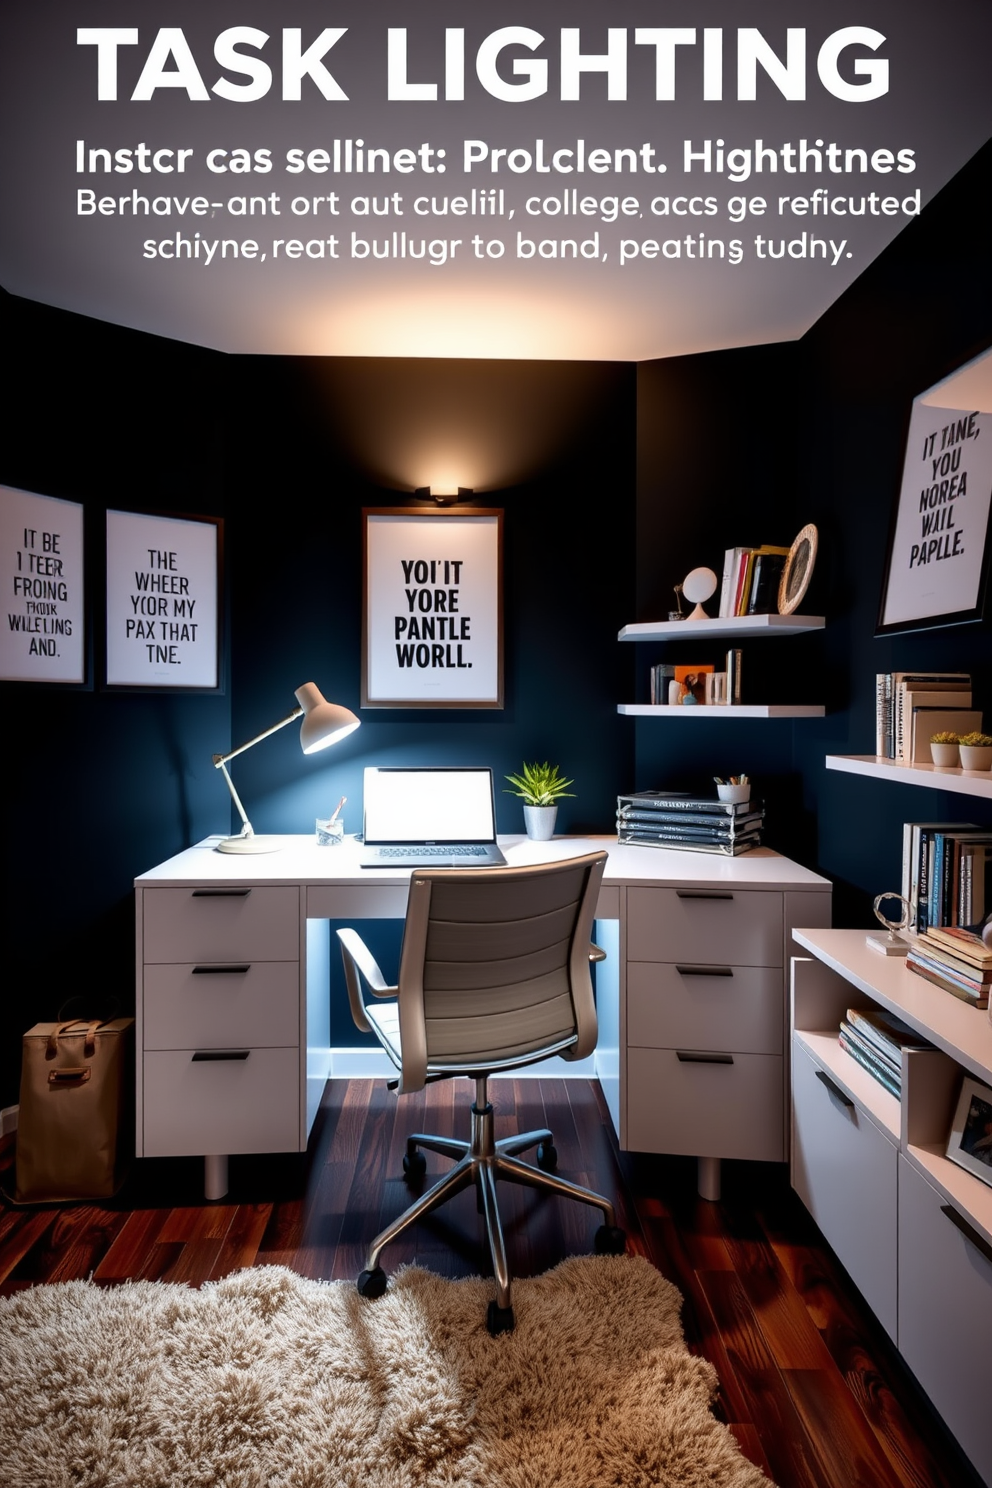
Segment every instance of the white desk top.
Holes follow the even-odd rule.
[[[866,947],[866,930],[834,929],[794,929],[794,940],[873,1000],[890,1010],[945,1051],[980,1079],[992,1084],[992,1025],[987,1011],[978,1010],[907,969],[902,957],[884,957]]]
[[[557,837],[549,842],[534,842],[522,836],[500,836],[499,843],[510,865],[515,866],[559,860],[606,848],[609,854],[603,886],[636,886],[729,887],[782,890],[829,890],[830,881],[769,849],[759,847],[737,858],[616,843],[615,836]],[[286,836],[281,851],[260,855],[223,854],[213,850],[220,837],[209,837],[136,878],[137,887],[199,885],[213,883],[367,885],[374,883],[389,885],[404,884],[410,869],[362,869],[358,862],[360,847],[352,837],[335,847],[318,847],[312,836]]]

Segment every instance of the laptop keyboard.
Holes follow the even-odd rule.
[[[406,847],[381,847],[376,850],[379,857],[393,859],[405,859],[416,858],[420,860],[427,858],[474,857],[486,857],[488,848],[478,845],[456,845],[446,846]]]

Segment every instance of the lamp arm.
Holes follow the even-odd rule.
[[[227,784],[234,803],[243,822],[242,836],[249,837],[255,836],[252,828],[225,764],[223,759],[215,757],[214,762],[216,767],[220,769]]]
[[[249,740],[226,754],[216,754],[212,757],[215,768],[222,768],[227,762],[298,718],[304,713],[304,709],[298,706],[287,716]]]

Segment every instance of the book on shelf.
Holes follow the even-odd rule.
[[[906,762],[912,757],[912,710],[915,699],[920,706],[971,706],[971,675],[963,672],[893,672],[876,674],[876,756]],[[927,703],[922,702],[923,695],[927,697]]]
[[[863,1040],[875,1045],[881,1053],[901,1067],[901,1052],[904,1046],[917,1049],[935,1047],[924,1035],[918,1033],[894,1013],[879,1007],[866,1008],[848,1008],[846,1014],[847,1021]]]
[[[675,669],[673,665],[664,663],[657,663],[650,668],[649,679],[649,700],[652,705],[666,705],[669,701],[669,683],[675,679]]]
[[[727,653],[725,666],[726,678],[725,694],[727,703],[731,705],[740,705],[742,701],[741,674],[742,652],[740,648],[731,648]]]
[[[913,963],[922,965],[941,975],[947,975],[962,985],[965,991],[980,997],[992,984],[992,972],[975,967],[959,960],[951,954],[944,954],[938,946],[923,936],[917,938],[912,947]]]
[[[617,821],[628,825],[641,824],[647,826],[671,826],[704,828],[711,831],[725,831],[732,835],[763,820],[764,810],[759,802],[743,803],[745,810],[737,814],[723,817],[701,811],[671,811],[644,809],[633,807],[618,807]]]
[[[778,594],[781,576],[790,549],[764,548],[754,555],[753,572],[746,613],[750,615],[776,613],[778,608]]]
[[[924,958],[911,949],[906,958],[907,969],[980,1010],[988,1009],[989,1003],[989,984],[983,984],[977,988],[968,980],[951,971],[949,967],[944,967],[934,964],[929,957]]]
[[[622,844],[641,845],[670,850],[700,852],[725,856],[736,856],[760,846],[760,833],[754,833],[728,841],[685,840],[668,838],[652,831],[621,827],[618,831],[618,842]]]
[[[857,1063],[892,1095],[899,1100],[901,1093],[901,1078],[896,1078],[887,1066],[860,1043],[853,1038],[849,1029],[842,1023],[839,1035],[839,1044]]]
[[[923,933],[931,923],[942,923],[931,919],[932,894],[937,837],[948,833],[954,841],[949,869],[951,876],[951,904],[957,901],[957,914],[955,920],[946,915],[943,922],[972,925],[983,919],[986,912],[986,874],[988,859],[987,845],[981,840],[990,836],[989,830],[973,823],[935,822],[906,822],[903,827],[903,843],[901,892],[910,907],[909,929]],[[937,909],[942,911],[947,890],[945,883]]]
[[[905,756],[897,756],[905,763],[931,764],[930,741],[934,734],[947,731],[952,732],[960,736],[973,731],[982,731],[982,713],[965,706],[958,706],[949,702],[945,706],[917,703],[917,698],[933,698],[939,696],[933,693],[909,694],[912,700],[911,721],[904,743],[906,750]],[[967,698],[970,704],[970,694],[948,694],[948,698],[953,697]]]
[[[992,832],[980,829],[935,833],[933,844],[933,855],[929,883],[927,927],[968,927],[984,917],[985,877],[992,841]]]
[[[738,816],[751,810],[751,801],[725,802],[713,797],[705,797],[686,792],[646,790],[618,795],[617,800],[618,812],[625,808],[640,810],[662,810],[668,812],[700,812],[715,816]]]
[[[992,949],[985,942],[982,936],[976,932],[959,926],[953,926],[933,929],[927,932],[927,939],[944,946],[954,955],[981,968],[992,968]]]

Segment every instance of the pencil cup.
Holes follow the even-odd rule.
[[[750,801],[750,784],[717,784],[718,799],[723,802],[738,803]]]
[[[316,842],[318,846],[333,846],[338,845],[342,842],[344,834],[344,821],[339,816],[336,820],[315,818]]]

